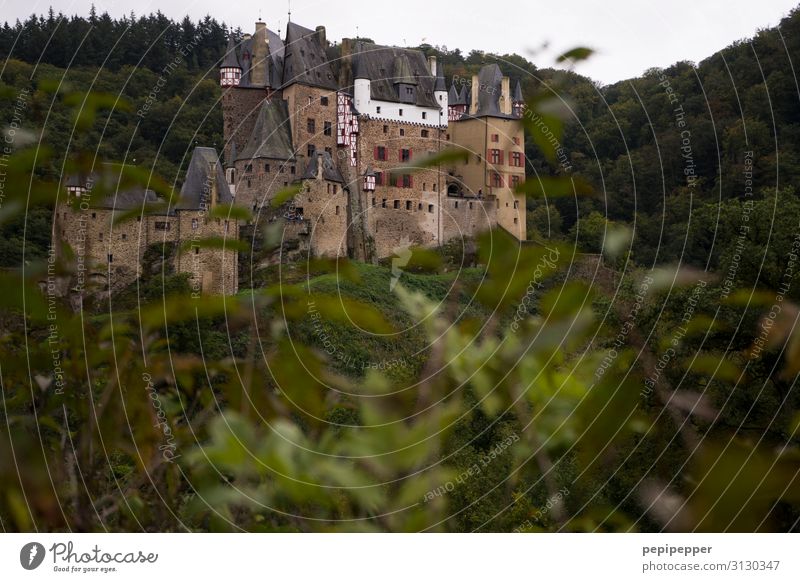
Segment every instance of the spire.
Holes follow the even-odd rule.
[[[448,98],[448,103],[451,105],[455,105],[458,100],[460,96],[459,92],[455,86],[455,82],[453,82],[449,91]]]
[[[524,100],[522,92],[521,84],[518,79],[513,93],[512,100],[514,102],[523,102]]]
[[[446,85],[442,70],[442,67],[437,67],[436,79],[435,82],[434,91],[447,91]]]
[[[357,55],[356,68],[354,79],[370,79],[367,69],[367,59],[365,55]]]
[[[221,65],[221,68],[235,68],[242,69],[242,68],[236,53],[236,45],[232,34],[229,38],[224,59]]]

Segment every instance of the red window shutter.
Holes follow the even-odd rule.
[[[413,155],[413,149],[409,149],[409,162],[412,159]]]
[[[498,150],[499,156],[499,163],[501,166],[504,162],[504,151],[502,150]]]

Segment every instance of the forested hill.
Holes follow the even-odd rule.
[[[488,62],[498,62],[505,74],[521,79],[527,97],[543,90],[554,91],[572,107],[562,143],[573,174],[586,176],[599,192],[596,197],[557,201],[555,206],[529,202],[529,223],[537,236],[576,236],[586,250],[597,250],[607,220],[636,225],[632,258],[639,264],[682,258],[703,267],[725,268],[726,238],[736,237],[751,164],[753,200],[759,201],[761,213],[780,206],[780,219],[789,221],[800,214],[792,189],[800,173],[800,106],[794,66],[800,56],[800,11],[794,10],[777,28],[760,31],[751,39],[735,43],[698,64],[679,63],[665,70],[651,70],[641,77],[603,87],[580,75],[537,67],[519,55],[499,55],[424,45],[421,50],[438,56],[448,76],[468,77]],[[213,18],[175,22],[160,13],[116,19],[93,12],[86,18],[51,13],[4,26],[0,32],[0,57],[5,61],[0,76],[0,92],[11,97],[45,79],[60,81],[64,90],[92,90],[123,95],[133,106],[99,118],[93,131],[83,133],[74,145],[97,150],[103,158],[125,160],[156,169],[165,179],[178,180],[193,145],[222,146],[222,126],[216,68],[231,30]],[[38,91],[24,112],[26,127],[45,127],[55,152],[53,173],[69,145],[72,123],[67,106]],[[151,93],[161,71],[170,65],[173,69],[145,118],[135,114]],[[529,175],[565,171],[547,166],[529,138]],[[9,120],[14,116],[14,98],[0,101],[0,119]],[[532,37],[545,41],[546,34],[531,30]],[[328,55],[335,61],[339,46],[332,46]]]

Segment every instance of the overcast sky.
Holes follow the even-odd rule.
[[[800,0],[543,0],[452,0],[448,2],[425,0],[386,1],[382,0],[291,0],[292,20],[310,28],[324,24],[332,41],[361,34],[383,44],[417,45],[423,42],[461,49],[464,55],[473,49],[499,53],[519,53],[541,67],[551,66],[556,55],[574,46],[588,46],[598,52],[591,60],[578,66],[577,71],[606,84],[639,75],[649,67],[664,67],[680,60],[699,61],[736,40],[751,37],[758,29],[776,25]],[[194,20],[208,14],[250,33],[260,13],[270,29],[286,31],[288,0],[239,0],[235,2],[214,0],[168,0],[164,1],[94,0],[99,13],[107,10],[115,18],[133,10],[137,15],[159,10],[176,20],[188,13]],[[12,21],[34,12],[45,13],[50,5],[67,14],[88,14],[92,0],[0,0],[0,19]],[[547,51],[540,50],[543,43],[550,43]]]

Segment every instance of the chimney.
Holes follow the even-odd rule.
[[[472,76],[471,91],[471,100],[469,110],[469,114],[473,115],[477,113],[479,102],[479,93],[481,89],[480,85],[479,76],[476,74]]]
[[[267,70],[267,47],[266,24],[260,21],[255,23],[255,32],[253,40],[252,60],[250,78],[251,84],[257,86],[268,85]]]
[[[436,77],[437,73],[437,60],[436,56],[432,55],[428,57],[428,61],[430,73],[432,77]]]
[[[317,38],[323,50],[327,48],[326,41],[326,30],[324,26],[317,26],[316,29]]]
[[[499,105],[502,113],[510,115],[512,112],[512,107],[510,87],[510,80],[508,76],[503,76],[501,84],[501,93]]]

